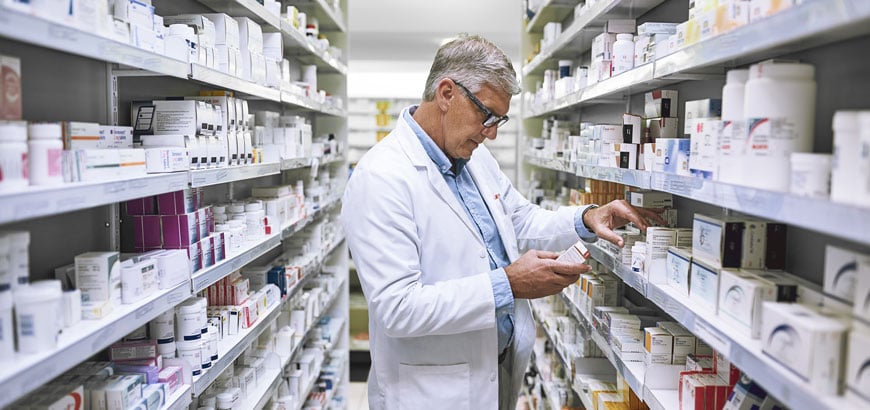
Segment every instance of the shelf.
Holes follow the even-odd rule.
[[[535,56],[530,63],[524,66],[522,70],[522,76],[541,75],[545,69],[555,68],[555,60],[562,58],[576,59],[591,48],[592,39],[602,32],[602,28],[608,19],[625,18],[635,18],[644,14],[664,2],[666,0],[600,0],[595,5],[588,9],[568,27],[563,27],[563,31],[555,42]]]
[[[178,60],[154,53],[92,33],[73,27],[60,24],[4,7],[0,5],[0,36],[14,40],[96,60],[120,64],[160,74],[184,79],[188,78],[190,66],[187,62]]]
[[[171,289],[163,290],[139,303],[119,306],[105,318],[100,320],[82,320],[74,327],[63,329],[58,339],[57,348],[52,351],[32,354],[17,353],[13,358],[0,361],[0,408],[8,406],[12,402],[44,384],[127,335],[190,296],[190,284],[186,281]]]
[[[85,209],[152,195],[184,189],[188,186],[188,172],[155,174],[118,181],[66,183],[54,186],[39,186],[27,187],[21,192],[0,193],[0,224],[25,220],[33,218],[47,216]]]
[[[234,17],[247,17],[261,25],[264,32],[276,31],[280,24],[280,17],[270,12],[260,3],[255,0],[199,0],[199,2],[207,6],[216,12],[227,14]]]
[[[306,387],[302,390],[300,390],[304,393],[299,395],[299,400],[294,410],[301,410],[303,409],[308,396],[315,385],[320,375],[322,368],[322,362],[312,373],[313,375],[310,380],[306,382]]]
[[[330,211],[341,202],[341,196],[336,196],[329,200],[317,210],[314,211],[305,217],[293,223],[282,229],[281,237],[284,239],[300,231],[311,222],[319,217],[323,214]]]
[[[192,403],[192,396],[191,391],[192,389],[190,385],[183,385],[176,390],[176,391],[166,398],[165,404],[161,408],[161,410],[187,410],[189,405]]]
[[[260,177],[262,176],[278,174],[280,171],[280,164],[276,162],[274,163],[266,163],[254,164],[231,166],[231,167],[189,171],[190,177],[190,186],[194,188],[227,183]]]
[[[256,410],[264,408],[267,403],[271,398],[270,392],[275,390],[283,379],[281,376],[283,367],[278,368],[270,368],[266,369],[264,379],[258,381],[257,387],[253,392],[249,392],[248,397],[240,401],[239,409],[249,409]]]
[[[245,95],[245,96],[277,102],[281,102],[281,92],[277,89],[266,87],[221,71],[203,66],[195,63],[191,65],[191,79],[221,89],[229,89]]]
[[[841,396],[824,395],[816,392],[802,379],[762,352],[760,341],[751,339],[746,333],[721,320],[712,312],[689,304],[679,293],[667,286],[644,282],[640,287],[646,289],[642,294],[681,324],[688,330],[709,344],[712,348],[728,357],[732,363],[753,379],[759,382],[769,394],[784,402],[787,406],[796,408],[835,409],[853,408],[856,404]],[[602,256],[604,264],[612,263],[614,259],[592,244],[589,249],[595,259]],[[620,277],[630,277],[629,270],[622,265],[613,271]],[[660,400],[667,403],[668,398],[664,397]]]
[[[338,108],[317,102],[311,99],[286,90],[280,90],[280,101],[284,103],[294,105],[301,108],[333,116],[345,116],[346,112]]]
[[[303,34],[293,27],[291,23],[285,19],[280,19],[280,30],[283,35],[285,57],[294,56],[302,62],[306,64],[315,64],[318,68],[318,74],[325,73],[337,73],[343,75],[347,75],[347,66],[327,52],[321,53]]]
[[[534,11],[535,14],[527,24],[525,29],[526,33],[541,32],[546,24],[550,22],[562,22],[568,16],[574,12],[574,8],[577,4],[579,0],[547,0],[542,4],[538,10]]]
[[[280,235],[274,234],[265,237],[258,241],[248,241],[244,246],[241,252],[232,255],[212,266],[194,273],[191,283],[194,293],[201,291],[224,277],[246,265],[267,252],[277,247],[281,244],[281,239]]]
[[[698,69],[711,66],[730,67],[803,50],[870,33],[870,8],[865,0],[818,0],[805,2],[758,22],[754,22],[723,34],[684,48],[655,62],[655,78],[664,78],[692,72]]]
[[[346,25],[344,21],[344,16],[342,10],[331,7],[323,0],[302,0],[294,4],[298,7],[306,11],[308,16],[314,16],[317,20],[319,24],[319,32],[334,31],[347,32]]]
[[[525,159],[530,164],[549,169],[570,173],[576,167],[576,176],[619,183],[644,189],[651,189],[668,193],[697,201],[780,222],[833,236],[870,245],[870,232],[861,224],[854,221],[870,220],[870,209],[825,200],[794,195],[789,193],[763,190],[735,185],[693,177],[673,174],[587,165],[574,165],[566,161],[555,159],[545,159],[527,155]]]
[[[200,396],[215,380],[221,374],[256,340],[265,328],[275,320],[281,312],[282,301],[270,307],[268,313],[263,317],[259,317],[253,327],[246,329],[240,329],[238,334],[224,339],[218,342],[219,357],[217,361],[212,363],[212,367],[205,371],[198,377],[194,377],[193,388],[193,395],[196,397]]]

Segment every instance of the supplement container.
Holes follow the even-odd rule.
[[[247,229],[245,221],[235,219],[227,222],[229,226],[231,234],[233,237],[233,251],[239,251],[242,247],[246,240],[246,231]]]
[[[171,309],[170,309],[149,322],[149,333],[151,338],[156,340],[158,344],[174,342],[175,338],[175,312]]]
[[[177,353],[178,357],[186,360],[190,364],[192,371],[192,375],[195,376],[202,374],[202,340],[191,340],[189,341],[180,341],[176,342]]]
[[[745,84],[749,75],[749,69],[728,70],[726,82],[722,92],[722,108],[721,117],[723,121],[723,125],[718,144],[719,148],[719,159],[718,179],[723,182],[735,184],[740,183],[744,177],[744,172],[742,166],[745,138],[744,99]]]
[[[59,307],[62,296],[61,288],[34,284],[27,286],[22,286],[15,290],[13,296],[15,307],[15,315],[17,326],[16,332],[20,353],[37,353],[55,349],[57,345],[59,314]]]
[[[176,342],[166,342],[164,343],[158,342],[157,347],[157,351],[164,359],[171,358],[176,358]]]
[[[747,134],[742,167],[746,177],[736,183],[769,190],[788,191],[790,170],[790,153],[812,151],[815,110],[816,84],[814,80],[814,67],[807,64],[767,61],[750,66],[749,78],[745,85],[744,102],[744,112]]]
[[[791,162],[790,192],[795,195],[806,196],[817,198],[828,198],[830,188],[831,154],[799,153],[791,153]]]
[[[63,292],[62,299],[63,322],[62,327],[67,328],[71,327],[77,324],[82,318],[81,292],[80,289],[72,289]]]
[[[731,121],[742,120],[744,113],[744,97],[745,85],[749,76],[749,69],[735,69],[727,71],[726,78],[726,83],[723,87],[722,93],[721,120]]]
[[[0,121],[0,192],[8,192],[21,190],[29,185],[28,174],[28,156],[27,133],[27,123],[23,121]]]
[[[148,339],[147,330],[147,326],[143,325],[135,329],[130,333],[126,336],[124,338],[125,341],[135,341],[146,340]]]
[[[216,401],[216,405],[215,410],[233,410],[234,402],[232,393],[222,393],[217,395]]]
[[[189,299],[182,304],[176,307],[176,318],[175,320],[177,341],[186,341],[199,340],[201,337],[201,321],[200,305],[198,301],[194,299]]]
[[[13,292],[9,289],[0,292],[0,359],[7,359],[13,357],[15,351],[14,346],[13,309]]]
[[[212,367],[212,363],[209,341],[209,333],[203,333],[200,345],[201,353],[200,351],[201,361],[201,366],[204,371]]]
[[[559,68],[559,78],[571,77],[572,60],[559,60],[558,64]]]
[[[616,35],[617,40],[613,44],[612,76],[616,75],[634,68],[634,47],[633,34],[622,33]]]
[[[30,235],[30,231],[13,231],[4,233],[9,240],[9,268],[12,288],[14,289],[21,285],[26,285],[29,281],[29,255]]]
[[[57,123],[36,123],[28,125],[28,177],[31,185],[53,185],[63,183],[63,149],[61,125]]]
[[[860,136],[860,142],[858,170],[855,183],[856,183],[857,199],[856,204],[862,206],[870,206],[870,111],[863,111],[859,114]]]
[[[218,360],[219,356],[218,352],[218,348],[219,332],[218,327],[209,323],[207,335],[209,336],[206,340],[209,346],[209,350],[210,360],[214,361]]]
[[[265,213],[262,202],[257,201],[247,204],[245,208],[246,218],[246,234],[250,237],[261,236],[265,234]]]
[[[859,111],[836,111],[832,119],[833,137],[833,147],[830,197],[831,201],[853,204],[858,204],[858,184],[861,179],[867,180],[858,174],[859,163],[861,155],[860,150],[861,131],[859,127]]]

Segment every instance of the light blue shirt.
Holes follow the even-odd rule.
[[[412,129],[430,158],[438,168],[452,192],[463,206],[468,216],[475,224],[486,246],[491,270],[489,273],[495,300],[496,311],[495,311],[498,330],[498,352],[500,353],[509,346],[513,338],[513,327],[514,298],[504,268],[511,263],[493,218],[471,176],[466,167],[467,159],[455,159],[455,167],[446,155],[434,142],[412,117],[418,106],[413,106],[403,112],[403,117]],[[582,221],[582,214],[579,209],[575,216],[575,229],[580,237],[586,240],[595,240],[595,234],[587,230]]]

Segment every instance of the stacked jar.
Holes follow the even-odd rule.
[[[27,187],[29,183],[28,174],[28,156],[27,133],[27,124],[23,121],[0,121],[0,192],[18,191]]]

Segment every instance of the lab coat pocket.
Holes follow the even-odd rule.
[[[466,363],[449,365],[420,365],[400,364],[398,375],[398,401],[400,410],[418,410],[428,408],[439,408],[455,410],[470,409],[470,365]]]

